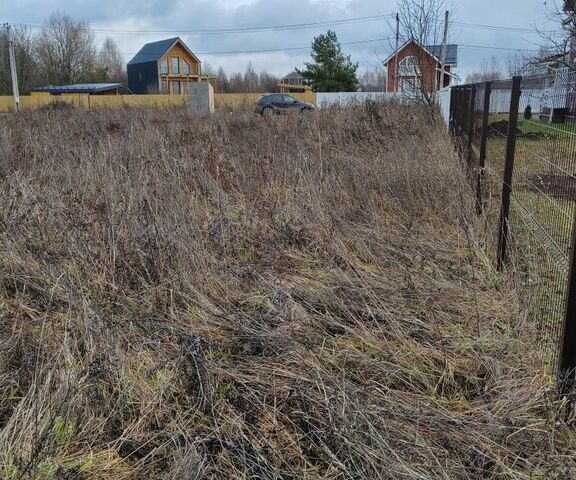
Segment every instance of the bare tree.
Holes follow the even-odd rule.
[[[359,83],[360,91],[371,92],[386,92],[386,74],[384,70],[380,68],[374,68],[374,69],[365,71],[364,73],[359,76]]]
[[[243,79],[246,91],[249,92],[256,92],[258,89],[259,80],[258,75],[255,71],[253,66],[251,62],[249,62],[245,71]]]
[[[443,21],[446,4],[445,0],[398,0],[397,3],[400,22],[399,37],[401,45],[412,40],[424,48],[442,43]],[[412,56],[414,62],[404,68],[409,68],[412,73],[414,94],[433,112],[435,108],[435,97],[438,73],[436,61],[424,50],[420,48],[414,48]],[[395,30],[395,24],[391,27]]]
[[[511,77],[519,75],[526,76],[545,74],[548,73],[548,69],[545,65],[545,59],[553,54],[548,49],[541,47],[538,54],[536,56],[532,55],[528,55],[518,52],[509,55],[506,61],[507,71],[508,76]]]
[[[93,33],[85,22],[76,22],[68,15],[61,13],[57,13],[50,16],[42,30],[37,40],[36,54],[42,77],[47,84],[68,84],[90,80],[94,71],[96,52]]]
[[[221,93],[248,93],[271,92],[275,92],[279,81],[278,77],[265,71],[258,74],[255,70],[251,62],[247,66],[245,73],[235,73],[229,78],[221,66],[218,70],[216,76],[217,91]]]
[[[479,71],[469,74],[466,78],[466,83],[477,83],[489,81],[500,80],[504,77],[503,69],[500,61],[494,56],[488,61],[485,61],[482,63]]]
[[[554,61],[558,66],[568,67],[571,71],[576,69],[576,0],[563,0],[561,3],[556,0],[552,0],[548,2],[545,2],[548,21],[546,27],[542,28],[538,25],[534,25],[543,42],[542,48],[537,56],[530,58],[528,63],[531,65],[541,65],[542,61],[554,54]],[[550,24],[555,27],[548,30]]]
[[[266,71],[262,71],[259,76],[259,91],[264,92],[273,92],[277,90],[277,85],[279,82],[279,77],[269,73]]]
[[[95,80],[100,81],[110,81],[124,83],[127,81],[127,77],[123,58],[115,41],[111,38],[107,36],[97,56],[96,65]]]
[[[238,93],[247,92],[246,87],[244,81],[243,75],[240,73],[235,73],[230,77],[229,84],[229,93]]]
[[[34,38],[29,28],[21,26],[10,28],[10,36],[14,44],[15,57],[17,69],[19,88],[21,94],[27,94],[37,84],[37,68],[33,53],[33,48]],[[10,69],[8,51],[8,33],[5,28],[0,31],[0,95],[12,95]]]
[[[217,72],[216,75],[216,81],[217,91],[220,93],[226,93],[230,90],[230,86],[227,75],[223,68],[219,67]]]
[[[202,63],[202,73],[203,75],[214,76],[216,75],[216,73],[214,69],[210,63],[206,62]]]

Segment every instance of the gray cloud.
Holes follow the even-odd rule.
[[[230,28],[331,21],[340,19],[394,13],[395,0],[301,0],[297,2],[287,2],[283,0],[233,0],[214,2],[202,0],[178,0],[169,4],[155,0],[101,0],[97,2],[87,2],[76,0],[46,0],[40,3],[36,0],[18,0],[14,2],[1,2],[0,17],[8,22],[41,25],[53,11],[64,11],[76,19],[87,21],[97,30],[171,30],[177,32],[203,29]],[[220,35],[180,35],[194,52],[207,52],[268,49],[309,46],[314,35],[325,32],[328,27],[297,30]],[[480,2],[464,0],[454,5],[453,17],[460,22],[521,27],[529,27],[543,22],[545,10],[542,0],[484,0]],[[466,47],[463,45],[481,45],[511,48],[534,48],[539,39],[535,33],[520,33],[454,26],[451,33],[453,42],[460,44],[458,73],[462,76],[479,67],[483,61],[495,56],[503,61],[509,54],[504,51]],[[250,60],[257,70],[265,70],[282,75],[309,59],[309,50],[297,51],[235,55],[201,55],[201,59],[214,67],[223,66],[227,72],[243,71]],[[341,42],[360,41],[392,36],[393,32],[385,18],[375,21],[333,26]],[[374,67],[391,52],[392,44],[388,39],[381,42],[344,46],[344,50],[360,63],[361,70]],[[179,34],[144,33],[140,34],[111,34],[118,43],[127,61],[144,43]],[[98,32],[97,38],[100,43],[107,34]]]

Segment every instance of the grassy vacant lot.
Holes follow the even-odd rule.
[[[0,478],[13,479],[303,479],[571,478],[576,436],[556,403],[537,348],[538,331],[520,308],[510,282],[496,275],[483,252],[483,233],[475,220],[473,199],[444,128],[433,126],[414,108],[393,104],[323,112],[307,117],[267,119],[240,114],[191,119],[184,111],[45,111],[5,117],[0,124],[0,362]]]

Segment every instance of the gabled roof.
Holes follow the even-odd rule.
[[[289,79],[300,79],[304,77],[296,71],[294,71],[290,73],[283,77],[282,76],[282,80]]]
[[[78,84],[59,86],[48,86],[38,87],[33,89],[34,92],[46,92],[54,94],[67,93],[95,93],[120,89],[123,87],[123,83],[88,83],[84,84]]]
[[[421,48],[439,62],[440,60],[442,45],[438,45],[424,46],[415,40],[408,40],[398,49],[398,53],[399,52],[406,48],[406,47],[412,43],[416,44],[417,46]],[[447,44],[446,61],[446,65],[453,66],[457,66],[457,60],[458,44]],[[395,57],[396,52],[393,52],[384,62],[385,65],[389,63],[389,61]]]
[[[458,46],[455,44],[448,44],[446,52],[446,65],[457,65],[457,56]],[[424,47],[436,58],[440,59],[441,53],[442,45],[433,45]]]
[[[128,65],[151,62],[156,62],[178,43],[199,63],[200,61],[179,37],[175,37],[145,44],[140,50],[128,63]]]

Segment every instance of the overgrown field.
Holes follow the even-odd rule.
[[[47,111],[0,117],[0,478],[5,479],[378,479],[574,478],[576,470],[573,458],[576,437],[550,387],[538,348],[538,330],[519,306],[512,281],[496,274],[484,252],[484,233],[475,219],[473,196],[444,128],[432,126],[414,106],[369,105],[301,117],[265,119],[246,114],[219,114],[210,118],[192,118],[181,110]]]

